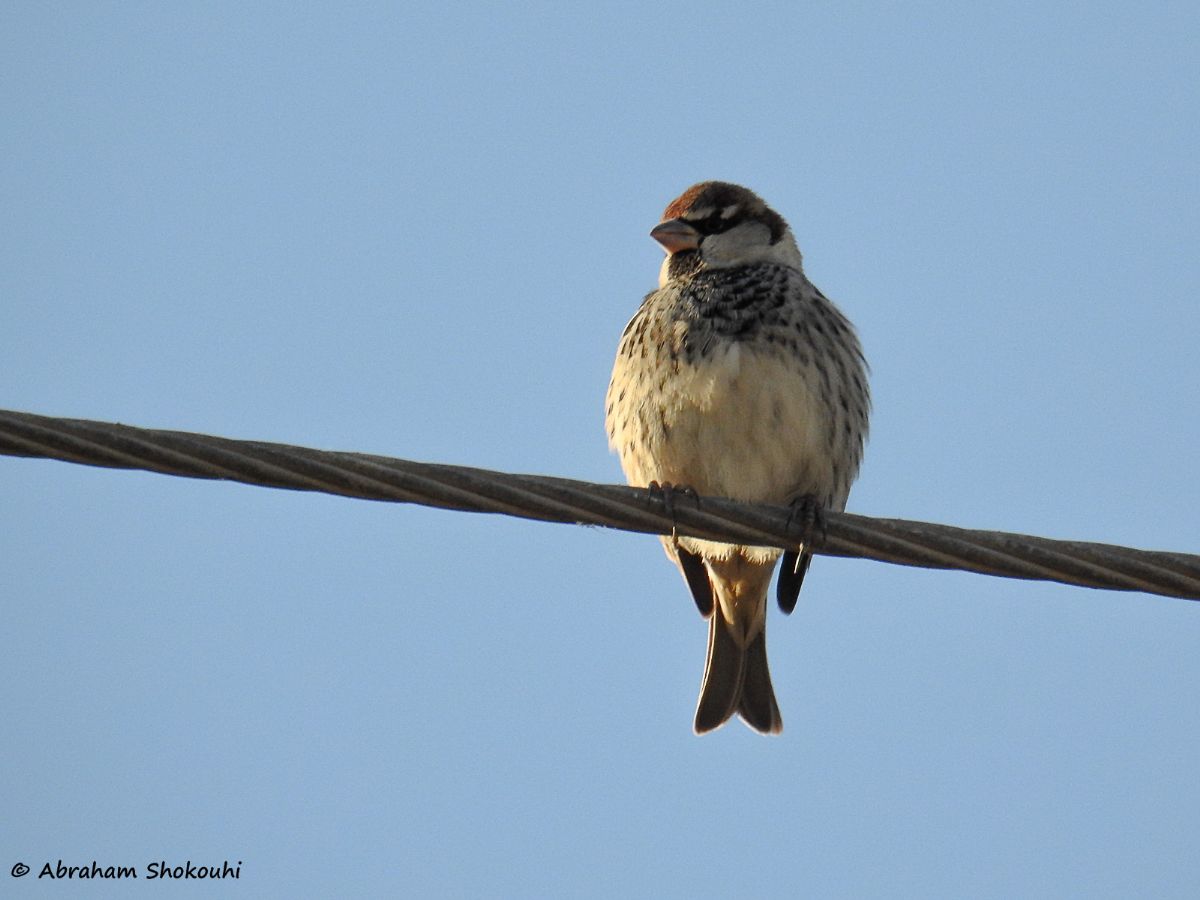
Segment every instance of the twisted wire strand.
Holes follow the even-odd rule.
[[[415,462],[368,454],[317,450],[303,447],[0,410],[0,454],[53,459],[112,468],[138,469],[187,477],[230,480],[252,485],[318,492],[381,501],[413,503],[453,510],[494,513],[545,521],[594,525],[652,534],[677,534],[726,542],[791,548],[805,539],[805,526],[785,507],[750,505],[713,497],[676,497],[668,508],[660,492],[536,475],[513,474],[459,466]],[[871,559],[889,563],[1154,594],[1200,600],[1200,556],[1085,542],[1064,541],[1011,533],[964,529],[938,524],[826,512],[825,528],[808,535],[810,549],[820,554]]]

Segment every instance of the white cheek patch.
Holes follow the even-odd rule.
[[[731,228],[727,231],[707,237],[701,246],[702,258],[707,265],[715,268],[757,264],[780,264],[802,269],[801,256],[789,229],[774,245],[770,240],[771,235],[767,224],[755,221],[747,221]]]
[[[723,221],[729,219],[738,214],[740,208],[740,204],[733,204],[721,210],[720,217]]]
[[[709,236],[701,246],[701,253],[706,263],[717,266],[737,265],[761,262],[771,249],[769,229],[763,223],[748,221],[733,227],[726,231]]]

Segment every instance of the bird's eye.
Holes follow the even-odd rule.
[[[705,209],[702,216],[695,217],[689,216],[687,221],[703,234],[709,235],[723,232],[740,223],[741,219],[738,215],[738,209],[735,205],[724,209],[714,210]]]

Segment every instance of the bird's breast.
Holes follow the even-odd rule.
[[[832,478],[826,433],[828,414],[822,412],[818,377],[774,345],[707,334],[687,334],[687,324],[675,321],[671,339],[619,358],[610,392],[609,435],[631,483],[666,482],[691,486],[701,493],[754,502],[786,502],[798,493],[825,493]],[[691,354],[681,348],[697,345]]]

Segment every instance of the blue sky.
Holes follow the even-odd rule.
[[[692,182],[715,177],[752,186],[792,222],[811,278],[856,322],[873,371],[874,427],[851,511],[1163,549],[1196,551],[1200,202],[1196,4],[692,4],[432,4],[5,4],[0,21],[0,407],[600,481],[621,480],[604,436],[602,401],[619,332],[655,279],[662,254],[647,235],[667,201]],[[654,539],[643,536],[2,457],[0,531],[6,648],[0,659],[1,874],[18,861],[118,864],[242,860],[239,890],[257,896],[451,896],[1192,897],[1198,880],[1200,608],[1182,601],[830,559],[815,562],[794,616],[770,618],[771,661],[786,731],[768,740],[735,723],[701,740],[690,733],[706,628]],[[67,887],[3,875],[5,896],[48,896]],[[143,885],[88,885],[87,896],[136,895]],[[178,895],[207,897],[230,886],[188,884]]]

